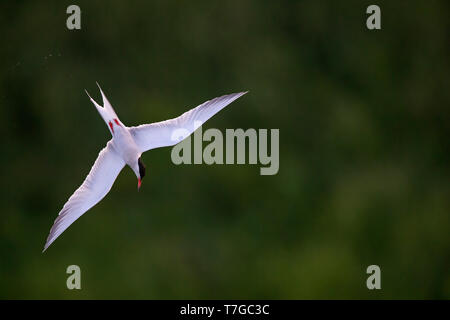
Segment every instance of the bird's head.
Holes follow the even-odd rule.
[[[139,157],[136,162],[135,166],[133,167],[133,171],[134,171],[138,179],[138,190],[140,189],[142,182],[143,179],[145,175],[146,169],[144,164],[141,159],[141,157]]]

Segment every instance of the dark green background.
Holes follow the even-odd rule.
[[[2,1],[0,5],[0,133],[1,139],[0,298],[288,298],[450,298],[450,153],[449,149],[450,123],[450,38],[449,1],[251,1],[235,0],[190,2],[152,1]],[[62,205],[82,181],[111,134],[84,93],[84,88],[101,100],[94,81],[98,80],[124,124],[130,125],[169,119],[211,98],[231,92],[251,91],[205,124],[202,128],[280,128],[280,171],[276,176],[259,176],[259,165],[173,165],[170,159],[171,148],[153,150],[142,156],[149,170],[140,193],[136,192],[136,178],[129,168],[122,171],[109,195],[70,227],[43,255],[41,251],[50,228]],[[382,31],[369,31],[366,27],[366,7],[374,2],[382,8]],[[70,263],[82,267],[82,291],[67,291],[65,270]],[[366,287],[366,268],[373,263],[382,267],[382,291],[369,291]],[[72,3],[81,6],[82,30],[70,32],[66,27],[66,7]]]

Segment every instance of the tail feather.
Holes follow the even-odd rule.
[[[89,94],[87,90],[85,90],[89,98],[94,105],[101,116],[105,122],[108,128],[111,132],[112,135],[113,133],[110,123],[116,120],[120,122],[121,123],[114,110],[103,92],[99,84],[97,83],[101,93],[103,102],[103,106],[100,106]]]
[[[103,106],[113,117],[114,118],[118,119],[118,118],[112,106],[106,97],[97,81],[96,83],[101,93],[103,102]]]

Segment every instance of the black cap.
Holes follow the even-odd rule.
[[[145,175],[145,166],[142,161],[140,157],[138,160],[139,172],[140,178],[143,179]]]

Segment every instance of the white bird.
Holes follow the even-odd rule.
[[[128,165],[138,177],[138,190],[145,175],[145,167],[141,159],[141,154],[151,149],[167,146],[172,146],[181,141],[174,136],[177,130],[183,130],[182,140],[186,138],[196,130],[198,126],[206,121],[226,106],[246,93],[242,92],[225,95],[208,101],[188,111],[176,118],[160,122],[142,125],[135,127],[127,127],[120,121],[111,105],[97,82],[103,101],[103,107],[97,104],[86,91],[87,95],[98,111],[107,125],[113,137],[100,152],[97,159],[83,183],[67,201],[55,220],[45,244],[43,252],[78,218],[104,198],[111,188],[118,175],[124,166]]]

